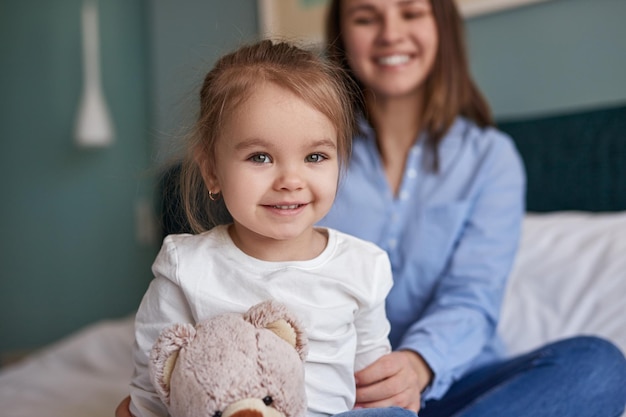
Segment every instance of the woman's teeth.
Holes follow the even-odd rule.
[[[382,57],[378,59],[378,63],[382,65],[392,66],[399,65],[407,63],[410,59],[408,55],[394,55],[390,56]]]

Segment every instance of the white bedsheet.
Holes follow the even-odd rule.
[[[606,214],[564,213],[526,215],[520,251],[513,270],[503,309],[502,321],[499,330],[512,353],[524,352],[549,341],[576,334],[593,334],[611,339],[626,353],[626,213]],[[97,323],[49,347],[21,362],[0,371],[0,414],[4,417],[112,417],[117,404],[127,393],[127,385],[131,375],[132,317]]]
[[[116,405],[128,394],[128,385],[132,371],[131,353],[133,338],[133,318],[129,317],[121,320],[99,322],[44,349],[23,361],[8,367],[0,372],[0,415],[4,417],[113,417]]]
[[[511,353],[520,353],[554,340],[578,334],[598,335],[610,339],[626,353],[626,212],[603,214],[593,214],[581,212],[559,212],[550,214],[528,214],[525,219],[520,249],[513,269],[504,303],[499,330]]]

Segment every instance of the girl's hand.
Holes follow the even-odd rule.
[[[127,397],[123,399],[117,407],[115,411],[115,417],[133,417],[129,410],[130,400],[130,396],[127,396]]]
[[[355,374],[356,382],[356,401],[355,408],[364,408],[398,406],[415,412],[419,412],[421,401],[421,392],[431,382],[433,375],[430,368],[418,353],[411,351],[394,351],[380,358],[372,364]]]

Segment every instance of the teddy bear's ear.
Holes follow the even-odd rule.
[[[150,374],[152,382],[161,400],[169,407],[170,400],[170,380],[179,353],[181,349],[189,344],[195,338],[196,330],[193,325],[187,323],[185,324],[176,324],[169,328],[164,329],[155,343],[151,351],[149,366]]]
[[[302,325],[299,322],[296,316],[288,310],[285,305],[274,300],[268,300],[252,306],[244,315],[244,319],[248,321],[258,328],[266,328],[270,330],[294,347],[302,361],[306,358],[308,346],[308,341]]]

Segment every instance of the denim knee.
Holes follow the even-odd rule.
[[[564,361],[562,368],[564,372],[577,377],[563,381],[567,383],[578,384],[580,388],[579,392],[585,392],[591,397],[609,398],[620,399],[623,408],[626,397],[626,358],[620,349],[608,340],[595,336],[579,336],[557,342],[551,346],[558,351],[556,361]]]
[[[572,365],[588,366],[592,372],[595,369],[601,369],[603,374],[609,377],[623,377],[626,370],[626,359],[620,349],[611,342],[600,337],[594,336],[577,336],[554,343],[553,346],[559,348],[563,357],[572,361]]]
[[[373,408],[366,408],[356,409],[341,413],[337,414],[332,417],[416,417],[416,413],[412,411],[399,407],[395,407]]]

